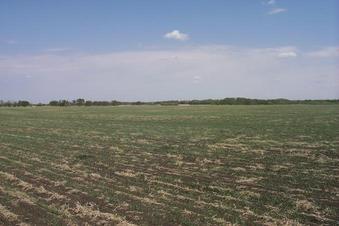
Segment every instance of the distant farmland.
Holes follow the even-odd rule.
[[[0,108],[0,225],[16,225],[22,223],[33,225],[134,225],[225,225],[229,223],[240,224],[338,224],[339,216],[339,105],[222,106],[128,106],[106,107],[56,107]]]

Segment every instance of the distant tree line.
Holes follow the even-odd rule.
[[[80,98],[71,101],[67,100],[53,100],[46,104],[38,103],[40,104],[32,104],[28,101],[24,100],[14,101],[4,101],[0,100],[0,106],[16,107],[39,106],[43,106],[47,105],[52,106],[105,106],[130,105],[162,105],[166,106],[177,105],[275,105],[298,104],[339,104],[339,99],[312,100],[300,100],[276,99],[256,99],[242,98],[237,98],[212,99],[196,100],[172,100],[164,101],[144,102],[140,101],[132,102],[123,102],[114,100],[110,101],[95,101],[87,100]]]
[[[30,102],[25,100],[13,101],[6,101],[0,100],[0,108],[1,106],[14,107],[24,107],[31,106],[31,103]]]
[[[244,98],[238,97],[240,98],[233,98],[215,99],[195,100],[191,100],[185,101],[187,100],[179,101],[174,100],[172,101],[166,101],[154,102],[154,104],[169,105],[189,104],[190,105],[274,105],[297,104],[339,104],[339,99],[314,100],[295,100],[281,99],[283,98],[277,99],[256,99]]]
[[[295,100],[281,99],[283,98],[277,99],[258,99],[242,98],[237,98],[212,99],[198,100],[172,100],[164,101],[144,102],[140,101],[130,102],[123,102],[114,100],[110,101],[92,101],[79,98],[79,99],[71,101],[66,100],[62,100],[56,101],[56,100],[49,102],[49,106],[105,106],[128,105],[181,105],[185,104],[192,105],[268,105],[299,104],[339,104],[339,99],[315,100]]]
[[[114,101],[95,101],[87,100],[80,98],[72,101],[64,100],[56,100],[50,101],[48,105],[53,106],[111,106],[120,105],[124,103],[113,100]]]

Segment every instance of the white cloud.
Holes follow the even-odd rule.
[[[273,15],[286,12],[288,10],[284,8],[273,8],[272,10],[268,12],[269,15]]]
[[[138,51],[114,52],[102,54],[49,53],[27,56],[20,55],[0,57],[0,79],[7,83],[0,83],[0,95],[2,99],[29,99],[37,102],[63,98],[72,99],[82,97],[90,99],[149,100],[179,99],[220,98],[226,97],[243,96],[255,98],[339,98],[339,64],[332,61],[320,61],[316,58],[308,57],[295,47],[290,46],[271,48],[242,48],[233,46],[202,46],[160,50],[153,49]],[[281,60],[281,56],[295,58],[291,60]],[[33,76],[29,79],[24,78],[28,75]],[[19,79],[25,81],[24,87]]]
[[[307,55],[311,57],[322,58],[339,57],[339,47],[337,46],[333,46],[335,47],[328,47],[315,51],[307,53]]]
[[[177,40],[184,41],[189,39],[189,35],[184,33],[182,33],[178,30],[174,30],[170,32],[165,34],[164,37],[168,39],[172,39]]]

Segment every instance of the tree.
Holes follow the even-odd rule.
[[[19,100],[17,104],[17,106],[21,106],[25,107],[30,106],[30,102],[25,100]]]
[[[75,104],[79,106],[83,106],[85,104],[85,100],[81,98],[80,98],[76,100],[75,103]]]
[[[69,106],[70,104],[71,103],[67,100],[60,100],[59,102],[59,106]]]
[[[52,106],[58,106],[59,104],[59,102],[55,100],[53,100],[49,102],[49,105]]]

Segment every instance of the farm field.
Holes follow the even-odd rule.
[[[257,106],[127,106],[105,107],[56,107],[0,108],[0,225],[110,225],[226,225],[230,223],[242,225],[298,225],[339,225],[339,105],[281,105]]]

